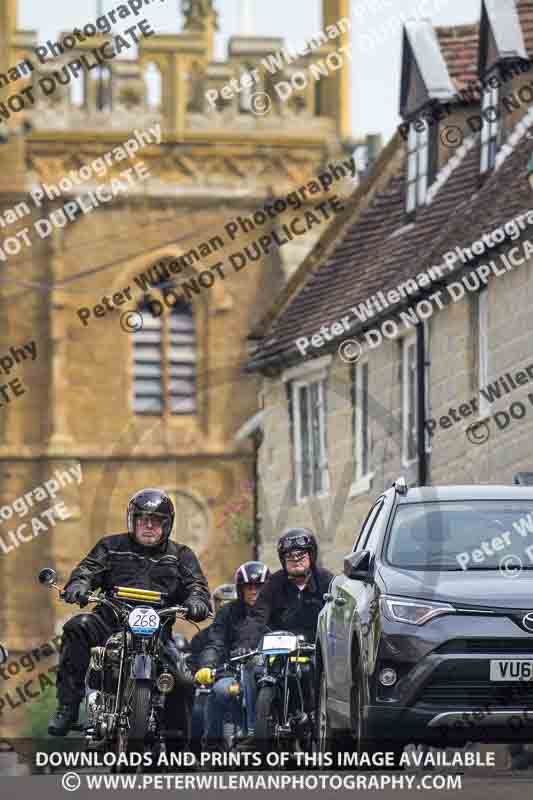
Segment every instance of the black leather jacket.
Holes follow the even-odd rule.
[[[126,586],[164,592],[168,595],[165,604],[167,606],[182,604],[187,600],[193,598],[201,601],[211,608],[208,584],[197,558],[189,547],[168,540],[155,547],[144,547],[126,533],[103,537],[72,572],[66,586],[78,585],[81,591],[89,591],[98,588],[108,591],[116,586]]]
[[[241,635],[243,627],[252,609],[240,600],[234,600],[221,607],[217,613],[214,621],[208,629],[207,643],[200,656],[199,663],[201,667],[215,667],[228,660],[232,651],[245,646]]]
[[[307,641],[311,643],[315,640],[318,616],[324,604],[323,594],[328,591],[329,585],[334,576],[326,569],[315,567],[308,583],[301,592],[294,582],[290,580],[283,569],[275,572],[261,590],[255,604],[241,630],[242,647],[254,648],[267,627],[271,630],[286,630],[298,635],[304,635]]]

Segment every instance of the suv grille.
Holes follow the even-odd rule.
[[[493,638],[479,639],[456,639],[449,641],[437,648],[434,652],[463,654],[474,653],[496,653],[501,654],[524,653],[533,653],[533,636],[527,638],[491,639]]]
[[[433,680],[425,686],[418,698],[417,703],[441,706],[450,706],[455,705],[467,708],[474,706],[487,707],[491,710],[496,710],[501,706],[523,708],[533,708],[533,688],[531,684],[517,683],[491,682],[487,680],[468,680],[448,682]]]

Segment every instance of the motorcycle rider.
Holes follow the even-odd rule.
[[[204,695],[196,692],[194,700],[192,713],[191,736],[195,751],[199,753],[201,737],[204,731]],[[190,654],[188,658],[188,666],[193,675],[201,668],[201,656],[208,644],[209,626],[200,631],[191,639]],[[215,616],[220,608],[233,600],[237,599],[237,592],[234,584],[225,583],[220,585],[213,591],[212,598]]]
[[[209,630],[208,643],[200,658],[202,667],[194,677],[200,684],[212,684],[212,669],[229,660],[232,655],[245,653],[241,640],[241,631],[253,608],[261,589],[270,577],[270,571],[264,563],[257,561],[250,561],[240,565],[235,574],[234,581],[237,591],[237,599],[223,606],[218,612]],[[218,678],[209,697],[207,741],[214,745],[223,738],[223,723],[227,712],[238,725],[242,716],[238,700],[231,694],[230,687],[236,682],[232,676]],[[255,724],[255,710],[256,688],[255,680],[256,666],[251,661],[246,665],[244,689],[246,703],[248,730],[243,733],[252,737]]]
[[[174,508],[170,497],[162,490],[147,488],[134,494],[127,505],[127,532],[103,537],[73,571],[63,591],[63,599],[68,603],[77,603],[83,608],[87,603],[86,595],[99,588],[106,593],[118,585],[165,592],[164,606],[185,605],[188,610],[187,618],[196,622],[204,620],[210,612],[210,600],[207,580],[193,551],[188,547],[169,540],[174,521]],[[98,606],[93,612],[78,614],[67,621],[63,628],[63,635],[57,679],[57,712],[49,723],[49,735],[66,736],[78,719],[79,705],[85,693],[84,681],[90,658],[90,648],[104,644],[110,635],[118,630],[118,622],[109,608]]]
[[[318,616],[324,604],[323,596],[328,590],[329,585],[334,576],[327,570],[317,566],[318,547],[314,532],[305,528],[288,528],[278,540],[277,550],[282,569],[275,572],[262,590],[243,627],[242,636],[243,646],[254,649],[268,625],[269,630],[285,630],[297,635],[303,635],[307,642],[314,643],[316,634]],[[313,682],[312,670],[308,680],[304,681],[305,707],[309,710],[314,709]]]

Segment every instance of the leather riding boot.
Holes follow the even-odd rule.
[[[67,736],[73,726],[78,722],[79,708],[79,704],[71,705],[67,705],[59,704],[55,716],[49,721],[48,732],[50,736]]]

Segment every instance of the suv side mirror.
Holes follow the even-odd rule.
[[[373,582],[373,577],[372,560],[370,551],[360,551],[356,553],[351,553],[344,558],[343,573],[349,578],[353,580],[359,580],[369,582]]]
[[[9,654],[7,649],[1,642],[0,644],[0,664],[1,664],[5,663],[8,659]]]

